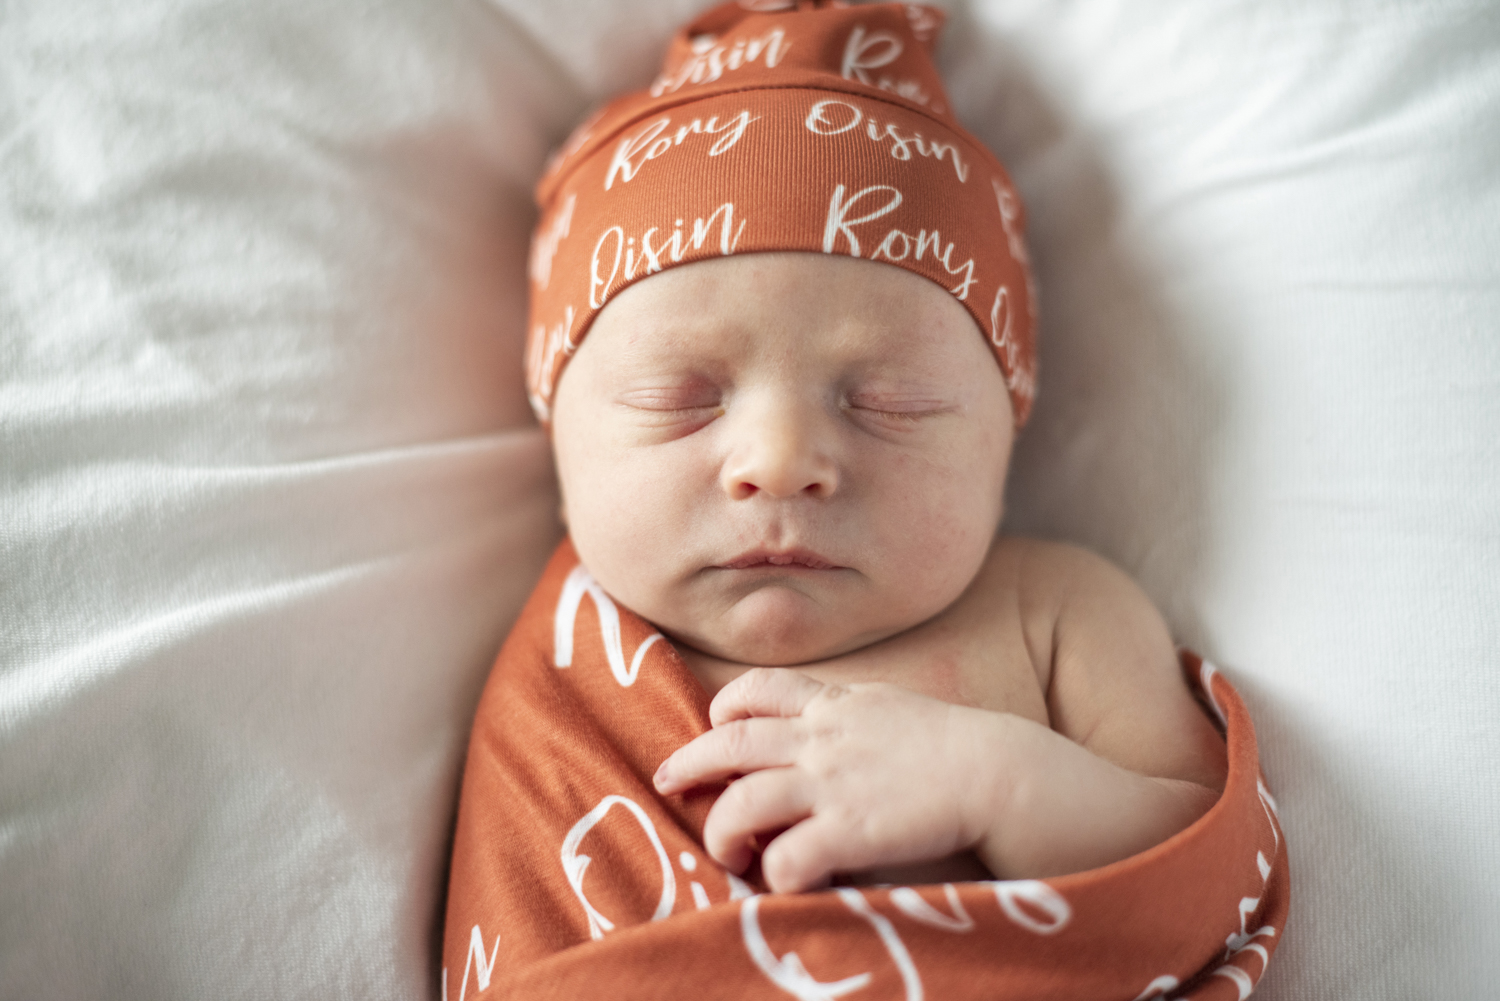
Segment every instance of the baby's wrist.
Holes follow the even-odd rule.
[[[1011,815],[1011,805],[1016,798],[1018,786],[1029,778],[1022,760],[1026,755],[1015,752],[1026,741],[1022,731],[1026,722],[1013,714],[966,708],[963,740],[972,751],[968,766],[957,778],[957,792],[960,809],[960,849],[975,851],[988,865],[1004,838],[1005,818]]]
[[[996,879],[1039,878],[1077,872],[1116,862],[1159,843],[1197,820],[1219,797],[1214,790],[1183,780],[1147,777],[1108,762],[1068,739],[1027,719],[1010,716],[1002,753],[996,756],[997,767],[1008,774],[990,783],[990,813],[982,835],[973,849]]]

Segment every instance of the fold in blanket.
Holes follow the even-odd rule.
[[[444,1001],[501,998],[696,998],[901,999],[977,997],[1052,999],[1246,998],[1280,938],[1288,906],[1288,857],[1273,801],[1259,773],[1253,724],[1233,688],[1207,663],[1184,653],[1185,674],[1226,732],[1230,764],[1224,795],[1202,819],[1159,846],[1104,868],[1057,878],[769,894],[721,869],[701,846],[702,825],[719,788],[660,798],[651,779],[662,759],[708,728],[708,697],[667,639],[605,595],[565,541],[554,556],[496,663],[477,712],[463,784],[450,881],[442,975]]]

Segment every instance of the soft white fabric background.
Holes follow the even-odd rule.
[[[594,99],[647,78],[668,32],[699,0],[396,0],[238,4],[207,0],[0,3],[0,998],[431,998],[442,868],[467,721],[490,659],[556,535],[546,451],[521,402],[519,351],[530,184],[546,151]],[[1030,206],[1044,305],[1042,399],[1013,473],[1011,527],[1085,542],[1141,578],[1185,640],[1222,663],[1254,709],[1293,849],[1295,903],[1289,934],[1259,996],[1317,1001],[1491,998],[1500,971],[1500,299],[1500,13],[1488,0],[1223,0],[956,0],[943,59],[960,113],[1011,165]]]

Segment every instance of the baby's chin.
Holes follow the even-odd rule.
[[[745,594],[719,615],[704,618],[686,630],[671,630],[696,649],[723,660],[755,666],[790,666],[820,661],[849,652],[899,632],[904,625],[873,627],[868,608],[833,607],[793,587],[769,585]]]

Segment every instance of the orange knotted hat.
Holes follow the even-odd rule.
[[[838,253],[901,267],[940,284],[968,308],[1002,367],[1018,427],[1029,415],[1035,392],[1035,291],[1024,241],[1024,212],[1000,161],[955,121],[931,51],[945,14],[924,4],[849,5],[838,0],[741,0],[714,6],[675,34],[659,75],[647,90],[618,97],[582,124],[553,157],[535,191],[541,217],[533,238],[529,267],[531,298],[526,365],[529,399],[544,424],[562,370],[604,305],[625,286],[666,268],[723,255],[778,251]]]

